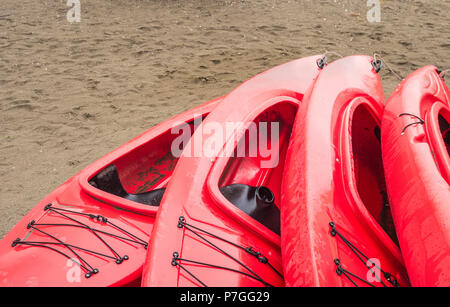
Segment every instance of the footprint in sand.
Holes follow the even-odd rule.
[[[29,111],[32,111],[38,107],[36,106],[31,105],[31,101],[29,100],[23,99],[25,100],[16,100],[12,102],[11,103],[12,106],[7,110],[22,109]]]

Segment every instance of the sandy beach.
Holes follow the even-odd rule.
[[[381,22],[368,23],[366,1],[354,0],[245,0],[235,1],[205,0],[81,0],[81,22],[67,22],[67,0],[2,0],[0,6],[0,182],[0,238],[4,236],[39,200],[90,163],[163,120],[192,107],[227,93],[247,79],[274,66],[297,58],[329,51],[342,55],[379,53],[398,75],[404,77],[421,66],[432,64],[444,69],[450,68],[450,18],[450,0],[410,1],[382,1]],[[383,69],[382,74],[386,95],[391,93],[400,80],[388,69]]]

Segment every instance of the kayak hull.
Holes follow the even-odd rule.
[[[142,286],[249,286],[283,286],[279,235],[240,209],[221,193],[225,189],[240,184],[247,185],[250,191],[257,186],[263,191],[272,190],[274,201],[270,205],[273,210],[280,210],[275,206],[280,197],[280,185],[286,151],[295,114],[304,93],[319,71],[317,62],[321,57],[316,56],[294,61],[272,69],[249,80],[230,93],[202,124],[202,131],[196,130],[189,144],[200,144],[199,149],[210,148],[208,153],[202,152],[198,155],[190,155],[184,151],[168,187],[156,219],[142,281]],[[252,157],[235,155],[238,151],[236,144],[242,142],[250,126],[264,122],[271,127],[273,123],[278,123],[279,133],[275,138],[264,139],[273,146],[279,148],[271,159],[258,154]],[[228,123],[232,124],[228,138],[223,138],[221,133]],[[179,223],[181,217],[188,225]],[[248,139],[243,143],[250,146]],[[218,129],[210,129],[211,125]],[[258,138],[262,135],[258,130]]]
[[[449,110],[450,95],[445,83],[438,74],[436,67],[426,66],[413,73],[400,84],[389,99],[383,118],[382,131],[383,158],[391,205],[400,245],[412,286],[450,286],[450,275],[447,270],[450,265],[450,211],[449,207],[450,191],[449,187],[450,179],[449,154],[439,128],[439,115],[448,123],[450,121]]]
[[[327,286],[393,286],[383,278],[383,272],[390,272],[401,285],[408,284],[399,250],[380,225],[379,217],[383,203],[382,193],[385,188],[381,157],[381,145],[377,137],[383,111],[384,95],[380,79],[372,64],[374,59],[364,56],[353,56],[338,60],[325,67],[306,94],[297,116],[287,156],[282,188],[281,213],[281,245],[286,286],[306,286],[310,287]],[[369,270],[375,263],[380,270]],[[367,258],[357,252],[362,252]]]
[[[145,132],[87,167],[47,196],[22,219],[0,242],[0,286],[56,286],[60,287],[73,286],[140,286],[142,269],[150,237],[158,207],[135,202],[93,186],[93,178],[113,164],[117,170],[120,183],[129,194],[145,192],[164,187],[171,176],[176,158],[167,159],[171,141],[161,142],[167,138],[172,138],[172,128],[192,122],[196,117],[206,117],[222,99],[219,98],[181,114]]]

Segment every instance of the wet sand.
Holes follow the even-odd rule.
[[[450,0],[404,1],[382,1],[381,23],[369,23],[366,18],[367,8],[364,1],[272,0],[225,1],[213,0],[111,0],[81,1],[81,23],[68,23],[66,1],[2,0],[0,6],[0,183],[0,238],[4,236],[39,200],[84,167],[128,140],[173,115],[228,92],[251,76],[284,62],[329,50],[343,55],[379,53],[394,70],[403,77],[423,65],[431,64],[450,69],[450,23],[449,18]],[[385,68],[381,75],[388,96],[400,81]]]

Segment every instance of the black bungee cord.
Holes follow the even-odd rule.
[[[234,246],[257,258],[259,262],[266,264],[279,276],[283,279],[283,275],[271,265],[269,261],[265,256],[253,249],[253,247],[248,247],[242,246],[223,238],[209,232],[186,222],[185,218],[181,216],[176,227],[186,229],[211,246],[237,263],[249,272],[249,273],[221,266],[188,259],[180,258],[178,252],[174,252],[171,262],[173,266],[178,266],[205,287],[207,285],[201,281],[191,272],[178,261],[182,261],[194,264],[202,265],[234,272],[241,274],[258,281],[268,287],[272,287],[274,286],[265,281],[249,267],[213,243],[202,235],[201,233],[205,234]]]
[[[416,115],[409,113],[402,113],[398,115],[398,117],[409,116],[410,116],[417,119],[419,121],[411,123],[405,126],[402,130],[401,135],[404,135],[407,129],[412,126],[420,124],[421,125],[425,124],[425,121],[423,119]]]
[[[388,287],[386,285],[376,273],[373,269],[376,268],[383,276],[389,283],[395,287],[400,287],[400,286],[397,280],[393,275],[388,272],[383,271],[381,268],[361,251],[338,231],[334,222],[330,222],[329,225],[331,229],[330,235],[334,237],[339,237],[350,249],[357,257],[369,270],[384,287]],[[373,287],[376,286],[343,268],[340,259],[334,259],[334,262],[337,268],[336,272],[340,277],[342,274],[345,276],[356,286],[358,286],[351,277],[351,276]],[[373,266],[371,267],[366,263],[370,262]]]
[[[122,258],[118,252],[101,237],[100,234],[106,235],[118,239],[142,245],[147,249],[148,243],[143,240],[111,222],[104,216],[78,212],[62,208],[54,207],[51,203],[44,207],[44,211],[52,212],[72,221],[77,224],[53,223],[37,223],[33,220],[27,225],[27,229],[31,229],[37,231],[46,236],[56,241],[57,242],[37,241],[26,241],[19,238],[13,241],[12,246],[23,245],[33,247],[42,247],[52,250],[73,261],[86,271],[85,276],[86,278],[90,278],[93,274],[97,274],[99,270],[93,267],[78,253],[75,250],[86,252],[113,260],[118,264],[120,264],[125,260],[130,258],[125,254]],[[113,256],[107,255],[103,253],[66,243],[54,236],[38,227],[36,226],[47,227],[74,227],[88,230],[92,233],[112,252]],[[106,225],[113,227],[131,237],[135,239],[127,238],[91,227],[86,224],[71,217],[64,213],[79,215],[96,220]],[[67,254],[49,245],[58,246],[62,246],[68,249],[79,261],[75,260]]]

